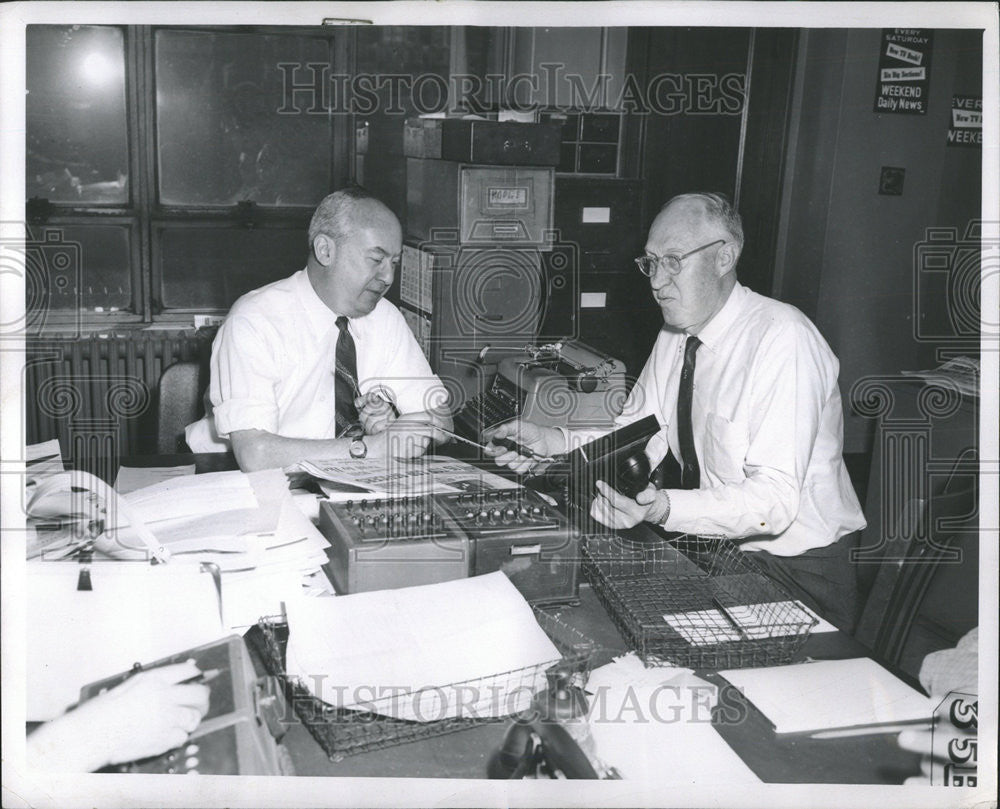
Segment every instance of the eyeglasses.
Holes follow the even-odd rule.
[[[682,269],[681,262],[693,255],[716,245],[726,244],[726,240],[719,239],[694,249],[685,254],[678,257],[673,255],[657,256],[644,255],[634,259],[639,270],[647,277],[652,277],[658,268],[662,266],[672,275],[677,275]]]

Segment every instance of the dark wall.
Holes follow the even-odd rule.
[[[394,211],[406,230],[406,164],[403,152],[403,128],[405,118],[418,114],[409,93],[410,80],[397,83],[400,92],[394,92],[392,84],[384,83],[378,91],[377,109],[370,114],[356,117],[356,125],[368,127],[368,150],[363,159],[363,170],[355,173],[355,180],[360,181]],[[356,72],[377,77],[387,74],[403,75],[414,79],[424,74],[433,74],[447,81],[449,77],[450,37],[449,29],[439,26],[377,26],[358,28],[356,42]]]
[[[647,226],[663,202],[677,194],[702,190],[721,191],[733,196],[735,192],[741,127],[740,108],[725,95],[724,77],[745,75],[751,29],[705,28],[649,28],[634,31],[629,47],[637,51],[637,59],[632,59],[633,69],[643,76],[640,84],[645,87],[659,75],[672,74],[683,77],[683,101],[678,97],[678,110],[666,113],[652,109],[645,117],[646,122],[642,174],[645,184]],[[672,109],[665,100],[660,106]]]
[[[851,386],[864,376],[930,367],[943,359],[939,350],[957,346],[965,354],[968,347],[946,335],[957,309],[946,282],[929,291],[920,264],[920,246],[926,239],[928,228],[956,228],[959,236],[980,213],[981,149],[946,146],[953,95],[981,95],[982,38],[980,32],[935,30],[927,115],[880,114],[873,112],[881,38],[879,29],[806,30],[800,38],[799,67],[785,183],[785,216],[778,254],[776,292],[812,317],[841,361],[841,387],[846,399]],[[853,416],[847,406],[845,434],[846,451],[865,451],[871,439],[871,420]],[[906,169],[902,196],[879,195],[880,168],[884,166]]]

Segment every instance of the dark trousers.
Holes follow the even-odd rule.
[[[858,617],[859,603],[856,564],[849,561],[850,550],[858,545],[860,531],[843,536],[828,547],[812,549],[797,556],[777,556],[765,551],[754,552],[750,555],[766,574],[784,587],[794,597],[800,600],[839,629],[852,634]]]

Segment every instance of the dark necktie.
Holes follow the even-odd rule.
[[[335,320],[340,333],[337,340],[335,364],[335,413],[337,437],[341,436],[358,422],[359,415],[353,401],[358,394],[356,349],[354,341],[348,330],[348,317],[340,316]]]
[[[687,339],[679,389],[677,411],[679,444],[682,460],[681,489],[698,489],[700,482],[700,470],[694,445],[692,421],[692,403],[696,353],[701,343],[697,336],[691,335]]]

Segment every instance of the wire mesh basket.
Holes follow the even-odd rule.
[[[506,721],[510,716],[528,708],[531,698],[547,686],[546,671],[557,665],[571,670],[573,684],[585,687],[597,646],[580,632],[555,616],[535,607],[536,620],[555,645],[561,657],[541,664],[427,690],[430,700],[419,713],[419,719],[397,719],[400,694],[394,693],[364,702],[368,711],[337,707],[317,698],[300,679],[286,675],[285,656],[289,634],[289,625],[280,618],[262,619],[245,634],[245,641],[259,655],[267,671],[283,684],[286,698],[300,720],[331,759],[337,761],[352,755],[468,729],[485,723]],[[456,698],[457,716],[439,716],[449,695]]]
[[[648,665],[676,665],[699,669],[720,669],[787,664],[804,643],[817,620],[755,565],[751,558],[726,538],[682,535],[652,543],[639,543],[608,535],[590,535],[583,545],[584,570],[603,604],[627,642]]]

